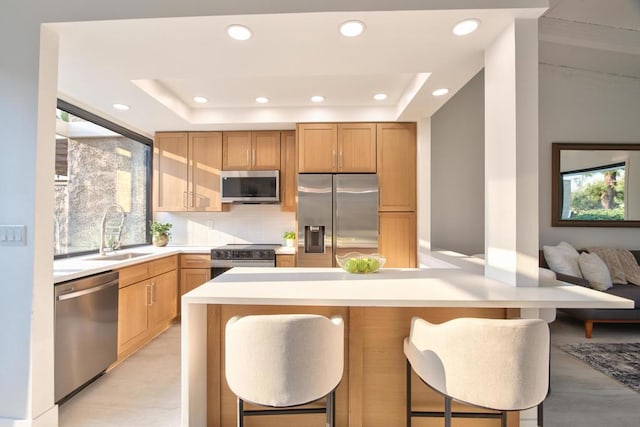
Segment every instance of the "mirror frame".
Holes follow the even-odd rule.
[[[640,220],[627,220],[621,221],[599,220],[565,220],[561,219],[562,194],[562,184],[560,170],[560,156],[561,150],[609,150],[640,151],[640,144],[626,143],[552,143],[552,204],[551,227],[640,227]]]

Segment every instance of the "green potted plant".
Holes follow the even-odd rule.
[[[283,234],[283,238],[285,242],[285,246],[289,247],[293,247],[296,235],[295,237],[295,232],[291,231],[285,231]]]
[[[150,230],[152,237],[152,241],[153,245],[161,247],[166,246],[169,240],[170,236],[170,231],[169,231],[172,227],[172,223],[162,223],[157,221],[151,220],[149,223]]]

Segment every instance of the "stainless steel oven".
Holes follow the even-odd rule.
[[[231,244],[219,247],[211,249],[211,277],[214,278],[234,267],[275,267],[275,249],[281,245],[271,244]]]

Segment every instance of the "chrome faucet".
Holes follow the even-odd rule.
[[[123,208],[118,204],[113,204],[106,209],[102,219],[100,232],[101,240],[99,250],[100,255],[106,255],[107,249],[114,251],[120,248],[121,244],[122,230],[124,221],[126,214]],[[107,219],[111,210],[115,210],[118,215],[119,213],[119,223],[116,222],[116,225],[107,225]],[[111,230],[109,240],[107,240],[107,230]]]

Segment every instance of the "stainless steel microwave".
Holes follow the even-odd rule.
[[[268,171],[221,171],[221,203],[279,203],[279,170],[270,170]]]

